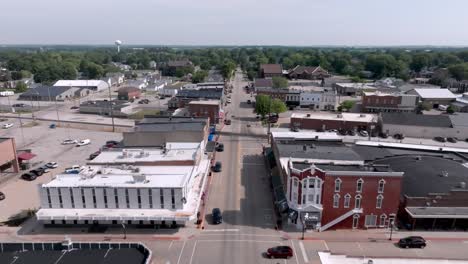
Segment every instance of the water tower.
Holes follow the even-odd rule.
[[[116,39],[115,44],[117,47],[117,51],[119,54],[120,50],[120,46],[122,45],[122,41],[118,40],[117,41]]]

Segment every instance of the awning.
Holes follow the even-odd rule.
[[[405,210],[411,217],[415,219],[434,218],[459,219],[468,219],[468,207],[406,207]]]
[[[19,154],[18,157],[19,160],[29,160],[35,157],[37,155],[27,152],[23,152]]]

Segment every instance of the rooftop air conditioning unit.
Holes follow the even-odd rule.
[[[337,117],[338,118],[343,118],[343,115],[342,114],[338,114]]]
[[[361,117],[363,118],[367,116],[364,114],[360,114],[360,118]]]

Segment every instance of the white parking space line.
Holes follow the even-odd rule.
[[[194,253],[195,255],[195,252],[197,244],[198,241],[195,241],[195,242],[192,253],[190,259],[190,264],[192,264]]]
[[[299,261],[297,255],[297,251],[295,249],[294,245],[293,240],[290,240],[291,242],[292,247],[296,261],[296,263],[300,264],[299,263]]]
[[[211,229],[213,230],[208,229],[204,229],[203,232],[238,232],[241,230],[237,229]]]
[[[327,251],[331,251],[330,250],[326,241],[324,240],[322,240],[323,243]]]
[[[305,264],[306,263],[310,262],[309,261],[307,254],[302,241],[299,241],[299,245],[304,259]]]
[[[177,263],[178,264],[180,263],[181,257],[186,244],[186,241],[184,241],[183,246],[180,252]]]

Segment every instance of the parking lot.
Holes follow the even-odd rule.
[[[30,182],[20,179],[20,175],[26,171],[24,171],[10,179],[0,184],[0,191],[5,192],[6,199],[0,202],[0,222],[5,220],[11,215],[25,209],[37,208],[39,204],[37,185],[51,180],[56,173],[63,172],[65,168],[75,164],[81,165],[85,164],[90,154],[100,149],[107,140],[121,140],[122,137],[120,133],[101,132],[82,130],[67,128],[59,128],[51,129],[48,127],[49,123],[43,122],[37,122],[37,125],[30,127],[31,121],[25,122],[23,128],[20,128],[18,120],[11,119],[7,122],[15,123],[13,127],[9,129],[0,130],[0,137],[15,137],[18,150],[25,149],[29,149],[37,156],[30,161],[33,166],[32,168],[54,161],[58,163],[58,167]],[[91,144],[86,146],[78,147],[74,145],[61,145],[62,141],[67,138],[78,139],[76,140],[91,139]],[[12,175],[2,174],[0,177],[11,177]]]

